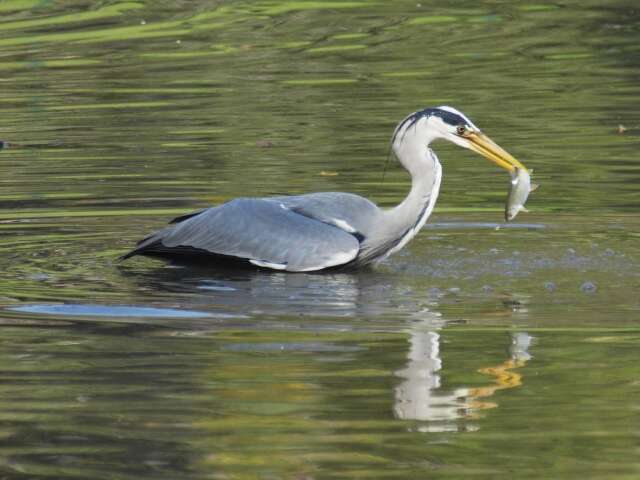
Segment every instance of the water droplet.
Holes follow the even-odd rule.
[[[427,295],[430,297],[440,297],[442,294],[442,290],[436,287],[433,287],[427,290]]]
[[[550,281],[546,281],[548,282],[544,282],[543,286],[546,291],[549,292],[555,292],[556,288],[556,284]]]
[[[448,293],[449,292],[453,294],[459,294],[461,291],[462,290],[458,287],[452,287],[448,289]]]
[[[481,291],[486,294],[489,294],[493,292],[493,288],[489,285],[485,285],[481,287]]]
[[[604,255],[607,256],[611,256],[615,255],[614,249],[608,248],[606,250],[605,248]]]
[[[580,290],[584,293],[592,293],[596,291],[597,287],[593,282],[589,281],[584,281],[580,287]]]
[[[514,298],[510,299],[506,299],[502,301],[503,305],[506,307],[511,308],[511,310],[515,312],[521,309],[522,305],[522,303],[517,299]]]
[[[50,279],[50,276],[44,273],[33,273],[35,274],[30,274],[25,277],[29,280],[40,281],[44,281]]]
[[[260,148],[268,148],[273,147],[273,143],[271,140],[267,139],[260,139],[256,141],[256,146]]]

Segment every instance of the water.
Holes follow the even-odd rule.
[[[213,478],[217,479],[442,478],[636,478],[640,473],[638,416],[640,321],[639,119],[639,9],[628,1],[543,3],[527,2],[264,2],[60,2],[0,1],[0,128],[2,177],[0,181],[0,468],[3,478]],[[337,190],[362,194],[384,206],[396,205],[407,192],[407,175],[391,162],[381,184],[389,138],[396,123],[414,109],[443,104],[455,105],[531,169],[540,186],[514,224],[501,224],[509,177],[476,155],[449,145],[434,145],[445,168],[441,197],[430,223],[408,247],[373,270],[322,275],[221,271],[175,266],[148,259],[115,262],[134,241],[181,213],[238,196]]]

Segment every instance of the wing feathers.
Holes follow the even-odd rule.
[[[313,271],[345,264],[355,259],[359,251],[359,242],[354,236],[340,229],[294,212],[277,201],[266,199],[246,199],[234,200],[222,205],[179,218],[177,223],[145,239],[135,250],[124,256],[124,258],[137,254],[150,254],[161,247],[164,253],[171,250],[189,247],[214,254],[243,258],[260,267],[291,271]]]

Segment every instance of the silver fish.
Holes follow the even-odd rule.
[[[525,169],[516,167],[512,174],[511,172],[510,187],[505,208],[505,219],[507,222],[513,220],[520,211],[528,212],[524,206],[525,203],[530,193],[539,187],[535,184],[531,184],[530,173]]]

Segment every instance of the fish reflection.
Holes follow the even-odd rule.
[[[485,400],[499,390],[513,388],[522,384],[522,375],[516,371],[532,358],[528,351],[533,339],[527,332],[517,332],[512,334],[509,349],[509,358],[499,365],[482,368],[478,372],[493,377],[494,384],[486,387],[463,387],[446,390],[441,387],[441,371],[444,366],[440,351],[441,335],[434,330],[422,330],[415,328],[410,331],[408,361],[405,368],[395,374],[404,379],[395,389],[394,412],[397,418],[404,420],[416,420],[425,422],[416,429],[421,432],[473,431],[478,427],[460,420],[478,418],[478,412],[485,409],[494,408],[498,404]]]

